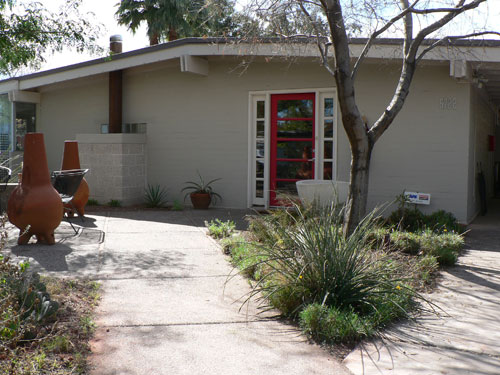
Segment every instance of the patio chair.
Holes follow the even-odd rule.
[[[63,204],[65,205],[64,210],[64,216],[75,232],[75,234],[78,232],[73,225],[68,214],[69,212],[74,211],[78,212],[75,208],[72,203],[73,196],[77,191],[83,178],[88,171],[88,169],[71,169],[73,170],[53,171],[52,174],[52,184],[61,197]],[[71,206],[72,208],[65,207],[67,205]],[[79,215],[82,221],[83,221],[83,217]]]
[[[2,193],[6,192],[7,185],[11,177],[12,173],[11,169],[7,167],[3,166],[0,166],[0,214],[3,212],[1,203],[2,199]]]

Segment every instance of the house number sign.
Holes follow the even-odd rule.
[[[457,101],[456,97],[444,97],[440,99],[440,109],[443,110],[456,110],[457,108]]]

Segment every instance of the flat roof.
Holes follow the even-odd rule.
[[[79,63],[16,77],[0,80],[0,92],[4,91],[17,83],[17,89],[27,89],[51,83],[49,79],[39,79],[54,76],[54,83],[90,75],[97,74],[180,57],[185,54],[189,54],[201,56],[245,56],[249,55],[258,56],[290,56],[315,57],[319,56],[316,44],[316,38],[305,37],[281,38],[260,38],[251,40],[234,38],[205,38],[191,37],[160,44]],[[438,48],[445,49],[456,47],[460,49],[473,48],[492,48],[499,51],[486,60],[500,62],[500,40],[478,40],[441,40]],[[403,43],[403,39],[389,38],[376,40],[373,49],[393,46],[400,47]],[[367,38],[352,38],[349,43],[353,46],[352,56],[356,57],[367,42]],[[392,53],[388,51],[379,51],[367,57],[383,59],[393,59],[398,57],[392,47]],[[471,54],[470,61],[482,61],[480,56],[475,56],[477,51]],[[305,46],[307,48],[300,48],[300,52],[287,50],[283,46],[291,48]],[[442,53],[433,59],[440,60],[447,59]],[[424,45],[429,45],[439,40],[426,40]],[[20,84],[24,81],[32,81],[33,84]],[[101,69],[94,69],[100,65],[108,67]],[[180,53],[169,53],[177,49]],[[78,74],[70,74],[78,71]]]

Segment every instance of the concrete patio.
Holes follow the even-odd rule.
[[[342,364],[325,350],[308,342],[295,327],[280,321],[271,313],[263,314],[253,303],[240,310],[249,287],[247,281],[238,276],[227,281],[232,270],[217,244],[205,234],[204,221],[216,218],[235,220],[240,230],[247,225],[243,219],[247,211],[212,209],[207,211],[186,210],[179,212],[154,210],[97,212],[88,216],[76,237],[67,222],[60,225],[56,233],[57,244],[53,246],[15,246],[15,236],[11,236],[5,251],[17,260],[28,259],[34,268],[46,274],[71,277],[87,277],[102,282],[103,298],[98,310],[96,338],[92,344],[94,354],[91,359],[95,375],[128,374],[341,374],[498,374],[500,367],[498,344],[500,340],[500,215],[492,214],[475,221],[467,238],[467,250],[457,266],[444,270],[438,289],[428,297],[441,309],[439,315],[426,314],[416,321],[398,325],[386,333],[387,340],[364,344],[351,353]]]
[[[247,211],[211,209],[207,211],[186,210],[181,212],[146,210],[142,211],[118,211],[89,214],[77,237],[67,223],[61,224],[56,233],[57,244],[53,246],[29,245],[15,246],[15,235],[11,236],[6,251],[18,260],[28,259],[34,268],[44,273],[57,276],[86,277],[102,282],[103,297],[98,310],[96,335],[92,344],[93,354],[91,361],[94,375],[129,374],[275,374],[351,374],[348,370],[325,350],[316,345],[309,344],[295,327],[280,321],[270,313],[262,314],[255,304],[241,306],[249,287],[247,281],[238,276],[228,280],[228,275],[233,271],[217,244],[205,234],[204,221],[215,218],[235,220],[240,228],[246,225],[242,219]]]

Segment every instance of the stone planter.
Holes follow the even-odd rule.
[[[62,170],[81,169],[80,165],[78,145],[78,141],[65,141],[64,148],[63,159],[61,169]],[[84,177],[77,191],[74,195],[71,204],[67,204],[66,208],[70,209],[70,216],[74,213],[71,211],[75,208],[80,216],[84,216],[85,212],[85,206],[89,198],[89,187],[87,182]]]
[[[51,183],[47,162],[43,133],[28,133],[25,137],[25,146],[23,164],[22,179],[19,185],[15,187],[9,198],[7,211],[10,222],[21,230],[17,244],[22,245],[27,243],[34,234],[39,243],[55,244],[54,231],[59,225],[63,216],[63,206],[61,198]]]
[[[298,194],[302,202],[309,204],[316,202],[323,207],[330,204],[332,201],[341,204],[345,203],[348,196],[349,182],[324,180],[301,180],[296,183]]]

